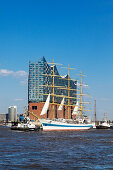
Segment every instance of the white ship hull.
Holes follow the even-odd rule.
[[[70,131],[83,130],[87,130],[93,128],[92,124],[80,124],[70,123],[57,121],[53,121],[44,119],[40,119],[41,124],[42,122],[43,131]]]

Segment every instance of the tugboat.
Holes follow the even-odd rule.
[[[11,130],[15,130],[24,131],[36,131],[40,129],[39,127],[34,124],[33,123],[27,116],[26,118],[24,118],[22,122],[13,122],[11,126]]]
[[[110,127],[110,125],[107,121],[105,117],[105,113],[104,115],[104,119],[103,123],[100,124],[96,126],[96,129],[109,129]]]
[[[96,129],[109,129],[110,127],[110,126],[107,122],[103,122],[102,124],[96,126]]]

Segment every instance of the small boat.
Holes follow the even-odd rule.
[[[24,131],[34,131],[39,129],[36,129],[35,125],[26,123],[19,123],[16,125],[13,124],[11,127],[11,130],[15,130]]]
[[[101,124],[96,126],[96,129],[109,129],[110,127],[110,125],[106,122],[105,122],[101,123]]]
[[[40,129],[40,128],[33,124],[34,123],[30,121],[25,118],[23,122],[13,122],[11,126],[11,130],[15,130],[24,131],[36,131]]]
[[[104,118],[103,123],[100,124],[96,126],[96,129],[109,129],[110,128],[110,124],[107,122],[106,117],[104,112]]]

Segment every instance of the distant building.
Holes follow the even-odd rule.
[[[36,62],[30,62],[29,65],[29,71],[28,88],[28,98],[29,110],[33,112],[37,112],[39,115],[38,111],[42,109],[43,106],[43,102],[45,102],[47,97],[48,96],[43,94],[51,94],[53,93],[53,89],[54,88],[50,87],[53,83],[53,77],[49,75],[53,75],[53,66],[50,66],[46,61],[44,57],[42,57]],[[60,86],[64,87],[63,89],[54,87],[56,96],[57,95],[63,95],[68,96],[68,90],[65,88],[68,88],[68,80],[67,82],[68,75],[64,76],[60,76],[56,66],[55,64],[54,69],[54,74],[58,76],[55,76],[54,79],[54,86]],[[70,87],[71,89],[75,89],[75,91],[70,90],[70,97],[76,97],[77,81],[74,81],[70,80]],[[55,98],[55,103],[59,104],[60,103],[62,99],[61,97],[56,97],[55,95],[54,100]],[[74,98],[70,98],[70,102],[73,106],[74,105],[76,104],[76,99]],[[66,105],[68,101],[68,100],[66,97],[65,102]],[[51,97],[51,103],[52,101],[52,95]]]
[[[16,121],[17,121],[17,107],[15,106],[10,106],[8,109],[8,120],[9,122]]]
[[[0,114],[0,122],[4,122],[8,121],[8,114],[4,113],[2,114]]]

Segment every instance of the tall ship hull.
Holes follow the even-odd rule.
[[[81,124],[71,123],[56,121],[58,120],[55,121],[43,119],[40,119],[40,121],[42,124],[43,131],[77,131],[84,130],[88,130],[94,127],[93,126],[92,124]]]

